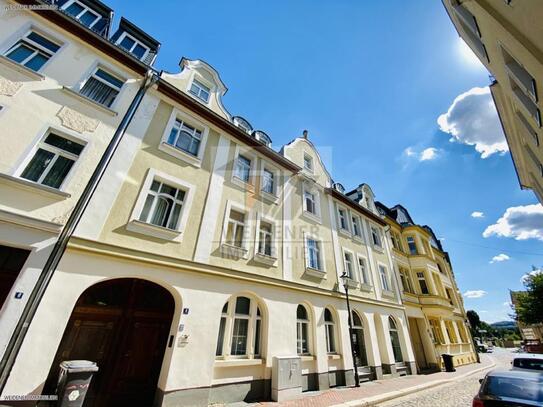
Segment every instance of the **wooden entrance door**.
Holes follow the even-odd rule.
[[[415,354],[415,358],[419,371],[424,370],[428,368],[428,366],[425,354],[424,347],[420,333],[421,327],[418,318],[408,318],[409,328],[410,335],[413,348]]]
[[[93,379],[85,403],[85,407],[98,406],[152,406],[174,311],[174,301],[170,294],[163,288],[151,282],[135,279],[119,279],[100,283],[88,289],[82,294],[75,307],[66,329],[50,372],[46,387],[47,391],[53,391],[58,377],[58,366],[64,360],[86,359],[97,363],[99,370]]]

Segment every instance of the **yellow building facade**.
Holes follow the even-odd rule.
[[[540,22],[543,17],[543,11],[540,2],[534,1],[471,0],[467,1],[443,0],[444,5],[459,34],[471,48],[483,64],[494,75],[490,88],[509,147],[521,188],[532,189],[540,202],[543,202],[543,148],[540,144],[543,140],[541,109],[541,79],[543,75],[543,28]]]

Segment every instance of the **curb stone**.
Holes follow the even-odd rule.
[[[491,364],[450,379],[444,379],[433,381],[429,383],[418,385],[401,390],[392,391],[378,396],[369,397],[361,399],[349,401],[344,403],[334,405],[329,407],[368,407],[408,395],[427,389],[445,384],[454,382],[485,370],[490,369],[496,366],[494,360]]]

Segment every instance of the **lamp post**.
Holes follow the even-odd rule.
[[[348,314],[349,337],[350,339],[351,350],[353,361],[354,372],[355,380],[355,387],[360,387],[358,370],[356,363],[356,353],[354,344],[353,339],[353,333],[350,306],[348,292],[348,285],[349,277],[345,271],[340,277],[344,286],[346,295],[346,299]]]

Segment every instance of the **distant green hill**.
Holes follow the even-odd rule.
[[[499,321],[501,322],[496,322],[489,325],[496,329],[514,329],[517,327],[515,322],[513,321]]]

